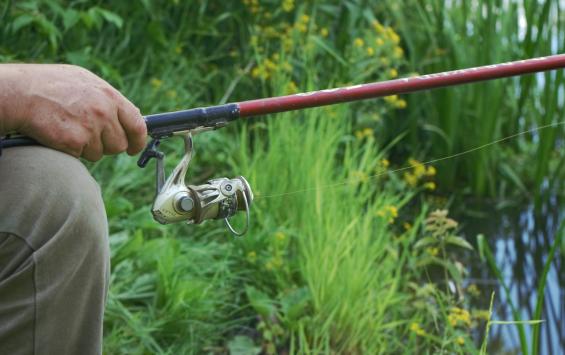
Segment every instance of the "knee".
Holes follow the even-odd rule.
[[[107,258],[108,250],[106,214],[98,185],[80,161],[66,154],[42,147],[7,148],[0,160],[0,192],[3,202],[0,206],[0,230],[22,236],[35,251],[39,250],[48,244],[64,244],[64,250],[83,255],[87,253],[100,258]]]

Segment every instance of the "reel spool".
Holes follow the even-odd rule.
[[[167,224],[185,221],[189,224],[199,224],[210,219],[224,219],[227,227],[234,235],[241,236],[247,232],[250,221],[250,207],[253,200],[253,195],[250,185],[244,177],[240,176],[230,179],[224,177],[212,179],[201,185],[186,185],[185,178],[189,163],[192,159],[193,149],[192,133],[188,132],[180,135],[184,140],[184,146],[185,152],[181,160],[169,177],[165,179],[164,162],[164,154],[157,150],[159,139],[153,139],[148,145],[138,161],[138,166],[145,167],[151,158],[156,158],[156,195],[151,209],[154,219],[162,224]],[[242,231],[236,231],[230,223],[228,219],[239,211],[246,211],[246,225]]]

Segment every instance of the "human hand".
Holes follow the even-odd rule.
[[[97,161],[105,154],[115,154],[125,151],[132,156],[143,149],[147,132],[145,122],[138,108],[108,83],[86,69],[71,65],[47,64],[1,64],[0,69],[0,134],[14,131],[30,137],[44,145],[92,161]]]

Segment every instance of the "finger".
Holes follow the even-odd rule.
[[[110,126],[105,127],[102,132],[101,137],[103,149],[103,154],[116,154],[120,153],[124,151],[128,148],[128,140],[126,134],[123,129],[118,120],[112,120]]]
[[[92,162],[95,162],[101,159],[103,155],[103,146],[99,136],[97,136],[91,140],[84,148],[82,152],[82,157]]]
[[[119,121],[126,134],[128,141],[128,146],[127,150],[128,154],[133,155],[139,153],[144,148],[147,134],[147,130],[145,121],[138,108],[126,99],[124,99],[119,107],[118,112]]]

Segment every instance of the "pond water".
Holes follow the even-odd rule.
[[[565,233],[565,228],[559,229],[561,223],[565,223],[565,208],[562,199],[553,196],[536,208],[531,204],[502,209],[495,208],[493,203],[469,204],[469,209],[459,216],[463,231],[468,240],[476,244],[476,234],[483,234],[488,242],[502,275],[503,281],[511,292],[507,295],[502,285],[486,262],[481,261],[476,252],[467,262],[470,271],[468,283],[475,283],[481,291],[481,295],[473,299],[473,308],[488,309],[492,291],[495,292],[493,320],[515,320],[511,309],[510,302],[516,307],[522,320],[531,320],[535,318],[535,311],[538,294],[538,285],[542,276],[542,272],[553,242],[559,233]],[[565,276],[563,268],[563,250],[565,235],[559,245],[547,276],[542,315],[543,323],[540,328],[539,341],[539,354],[565,354]],[[521,354],[519,334],[516,325],[492,325],[489,336],[489,354]],[[524,325],[528,347],[531,351],[533,325]]]

